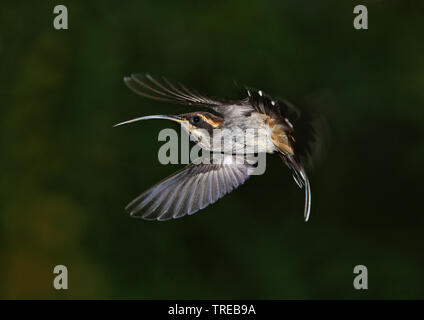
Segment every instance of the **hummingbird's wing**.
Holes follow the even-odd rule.
[[[154,77],[148,74],[133,74],[128,77],[124,77],[125,84],[133,91],[141,96],[160,101],[181,104],[189,106],[197,106],[209,108],[221,114],[225,117],[229,116],[230,117],[242,113],[247,113],[254,110],[251,105],[245,103],[247,100],[232,101],[219,98],[212,98],[200,93],[196,90],[188,87],[180,83],[173,82],[163,77]]]
[[[213,161],[209,164],[205,164],[201,163],[197,164],[192,163],[181,170],[161,181],[132,201],[126,208],[132,217],[139,217],[149,220],[167,220],[173,218],[178,218],[187,214],[191,215],[213,203],[245,182],[251,174],[252,165],[248,164],[244,159],[240,159],[235,156],[219,154],[214,156]]]
[[[210,108],[221,106],[226,103],[224,100],[209,97],[199,93],[197,91],[182,84],[173,82],[163,77],[154,77],[148,74],[133,74],[128,77],[124,77],[125,84],[133,91],[142,96],[156,100],[187,105],[210,107]]]

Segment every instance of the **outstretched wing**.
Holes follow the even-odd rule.
[[[139,95],[156,100],[181,104],[207,107],[212,108],[219,107],[226,104],[226,101],[219,99],[209,97],[199,93],[195,90],[180,83],[175,83],[163,77],[154,77],[148,74],[133,74],[128,77],[124,77],[124,81],[127,86]]]
[[[213,203],[245,182],[250,175],[252,166],[243,160],[242,162],[234,156],[230,155],[214,155],[214,159],[212,163],[208,164],[190,164],[183,169],[168,177],[155,185],[131,202],[126,208],[133,217],[140,217],[149,220],[167,220],[173,218],[179,218],[187,214],[191,215]]]
[[[173,82],[163,77],[155,77],[148,74],[133,74],[128,77],[124,77],[125,84],[133,91],[141,96],[160,101],[191,106],[197,106],[209,108],[225,116],[230,116],[235,113],[251,112],[253,110],[252,106],[245,104],[246,100],[231,101],[219,98],[213,98],[200,93],[196,90],[188,87],[180,83]]]

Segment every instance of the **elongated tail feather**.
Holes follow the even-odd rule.
[[[311,190],[310,183],[304,168],[294,157],[280,154],[282,158],[291,171],[294,179],[299,188],[304,188],[305,192],[305,199],[304,216],[305,222],[309,220],[311,208]]]

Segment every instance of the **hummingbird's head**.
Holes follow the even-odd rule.
[[[224,121],[224,118],[218,116],[208,112],[198,111],[200,112],[194,112],[178,115],[155,115],[140,117],[116,124],[115,127],[118,126],[143,120],[154,119],[162,119],[169,120],[180,123],[183,129],[196,141],[202,141],[206,138],[211,136],[214,129],[219,129],[222,125]]]
[[[204,144],[204,147],[208,147],[213,133],[213,129],[220,129],[225,119],[208,112],[192,112],[188,113],[179,115],[181,119],[181,125],[184,130],[189,133],[192,139],[193,140]]]

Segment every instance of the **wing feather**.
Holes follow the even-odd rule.
[[[184,85],[179,83],[174,83],[163,77],[160,80],[158,77],[154,77],[148,74],[133,74],[128,77],[124,77],[124,81],[127,86],[139,95],[156,100],[181,104],[188,105],[194,105],[213,108],[224,106],[227,102],[221,99],[212,98],[205,95],[200,94],[193,89],[190,89]]]
[[[197,106],[209,108],[225,116],[235,116],[245,114],[253,111],[254,110],[253,106],[248,103],[248,99],[231,101],[219,98],[214,98],[200,93],[196,90],[188,87],[184,84],[171,81],[163,77],[157,77],[147,74],[133,74],[128,77],[124,77],[125,84],[134,92],[144,97],[160,101],[185,105],[190,106]]]
[[[241,162],[231,155],[220,155],[219,159],[210,164],[191,164],[155,185],[131,202],[126,208],[130,212],[131,216],[143,218],[149,220],[167,220],[193,214],[213,203],[240,185],[244,183],[249,176],[249,167],[252,167],[246,162]],[[232,162],[226,161],[229,157],[234,158]]]

